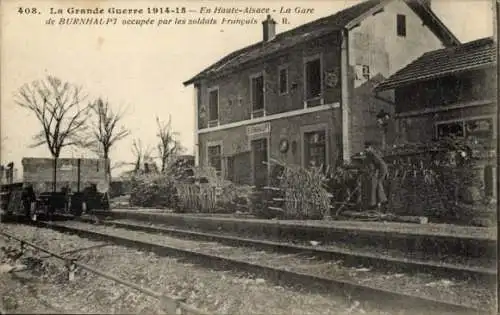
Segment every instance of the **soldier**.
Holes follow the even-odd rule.
[[[368,173],[366,178],[368,182],[365,186],[367,188],[368,198],[368,205],[370,209],[376,209],[380,210],[381,206],[385,205],[388,201],[384,188],[384,182],[388,175],[388,167],[386,163],[373,146],[372,142],[365,142],[365,162],[368,167]]]
[[[30,184],[26,184],[23,189],[22,191],[22,195],[21,200],[22,198],[23,208],[24,212],[27,217],[34,214],[31,213],[31,211],[36,209],[32,209],[32,203],[36,202],[36,195],[34,191],[33,186]]]
[[[63,188],[62,186],[61,192],[64,193],[64,204],[65,212],[69,212],[71,208],[71,188],[69,184],[66,184]]]

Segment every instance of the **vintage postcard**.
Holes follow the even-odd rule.
[[[499,0],[1,0],[0,215],[0,313],[151,314],[497,314],[497,256],[498,24]]]

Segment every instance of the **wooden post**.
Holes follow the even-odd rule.
[[[81,160],[79,157],[77,160],[77,192],[80,192],[81,173]]]
[[[493,20],[494,22],[494,39],[496,47],[497,61],[498,59],[499,51],[500,47],[498,38],[500,34],[500,22],[499,18],[500,14],[500,0],[495,0],[495,6],[493,14],[494,18]],[[495,157],[497,165],[495,168],[494,178],[493,181],[494,185],[494,189],[493,193],[496,200],[499,194],[498,179],[500,175],[500,170],[498,167],[500,160],[497,152],[495,152]],[[496,78],[497,96],[497,101],[500,96],[500,81],[497,76],[500,75],[500,68],[496,66],[497,74]],[[497,114],[497,127],[500,123],[500,116]],[[500,222],[500,216],[498,212],[498,207],[497,209],[497,222]],[[500,238],[500,229],[497,228],[497,233]],[[498,267],[500,268],[500,259],[497,259],[498,263]],[[500,314],[500,303],[498,303],[498,311]],[[500,281],[498,281],[498,289],[500,289]]]
[[[73,261],[71,260],[67,260],[66,262],[66,266],[68,273],[68,281],[72,282],[73,281],[75,280],[75,275],[76,267],[77,267]]]
[[[349,100],[349,88],[350,80],[349,71],[350,67],[349,62],[349,48],[348,44],[349,40],[349,32],[347,29],[343,29],[341,33],[341,38],[342,42],[341,47],[341,100],[342,126],[342,154],[344,162],[349,162],[351,153],[350,151],[349,128],[350,121],[349,110],[350,112],[349,105],[350,107]]]
[[[53,166],[53,183],[52,188],[53,192],[56,192],[57,178],[57,157],[54,157]]]

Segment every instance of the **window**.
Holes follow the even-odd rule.
[[[364,82],[370,79],[371,76],[370,71],[370,66],[368,65],[362,65],[358,64],[354,66],[355,74],[355,79],[358,81]]]
[[[305,84],[306,100],[308,100],[320,97],[322,88],[321,83],[322,78],[321,77],[321,60],[319,58],[306,62],[305,67]]]
[[[405,37],[406,35],[406,16],[404,15],[398,14],[397,17],[397,35],[401,37]]]
[[[450,122],[437,124],[437,132],[438,138],[451,137],[465,137],[470,139],[474,139],[478,141],[492,139],[494,136],[494,125],[493,118],[488,117],[486,118],[479,118],[473,119],[461,120]]]
[[[208,146],[208,161],[210,166],[215,168],[216,171],[219,176],[222,170],[222,158],[221,145],[215,145],[213,146]]]
[[[264,75],[259,75],[251,78],[251,91],[252,113],[252,118],[257,117],[261,117],[265,115],[264,112]]]
[[[362,68],[362,75],[365,80],[369,80],[370,78],[370,67],[367,65],[363,65]]]
[[[464,137],[464,133],[463,122],[461,121],[457,121],[459,122],[454,122],[438,124],[437,127],[438,138],[455,137]]]
[[[306,167],[321,167],[326,170],[326,134],[324,130],[322,131],[318,131],[306,133],[304,135],[304,154],[305,160],[304,162]]]
[[[282,95],[288,93],[288,70],[287,68],[283,68],[279,70],[279,91],[280,95]]]
[[[214,89],[209,92],[209,127],[217,126],[219,122],[218,123],[219,117],[219,98],[218,89]]]

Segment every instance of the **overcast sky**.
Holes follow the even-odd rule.
[[[278,9],[282,6],[315,8],[314,14],[288,16],[290,25],[277,25],[278,33],[324,16],[360,2],[355,0],[251,1],[191,1],[134,1],[130,0],[114,1],[50,1],[38,0],[26,1],[2,0],[1,84],[1,162],[15,161],[18,168],[22,157],[50,157],[47,147],[29,148],[33,136],[39,129],[39,124],[31,113],[15,105],[13,95],[22,85],[50,74],[83,87],[91,99],[101,96],[107,99],[115,107],[128,107],[128,112],[123,121],[132,132],[131,136],[117,144],[110,156],[115,161],[129,161],[133,159],[131,144],[134,138],[140,138],[146,144],[155,145],[155,115],[165,120],[171,115],[173,120],[173,128],[180,133],[180,140],[189,152],[193,152],[194,132],[193,87],[183,87],[183,82],[231,51],[259,41],[262,35],[261,22],[266,15],[255,14],[258,24],[243,26],[205,25],[201,26],[183,25],[136,27],[118,25],[114,27],[80,26],[64,27],[43,25],[48,13],[37,16],[18,15],[18,7],[36,7],[46,13],[50,7],[103,7],[130,8],[167,6],[199,10],[200,6],[260,6]],[[460,40],[464,42],[492,34],[491,0],[433,0],[432,6],[435,12]],[[91,156],[87,153],[68,149],[61,156]],[[279,23],[281,15],[273,15]]]

